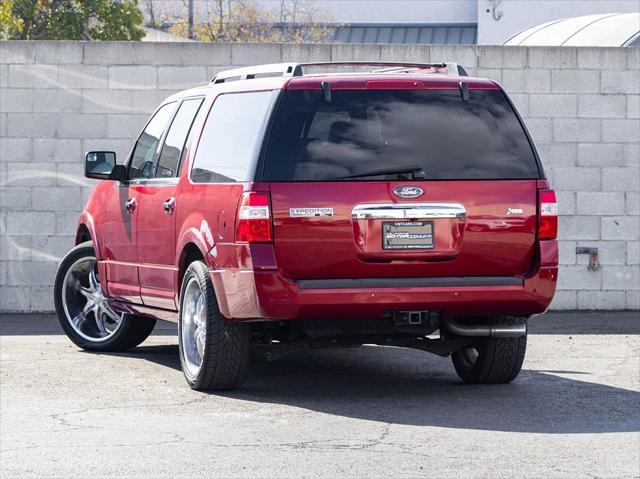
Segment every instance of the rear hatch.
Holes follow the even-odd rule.
[[[425,81],[394,80],[363,82],[339,80],[323,91],[320,81],[292,82],[282,95],[272,125],[269,142],[259,175],[270,184],[276,258],[281,275],[292,280],[420,277],[521,276],[529,270],[534,258],[536,234],[537,179],[541,176],[533,148],[516,113],[502,91],[493,82],[469,81],[464,98],[456,81],[433,88]]]

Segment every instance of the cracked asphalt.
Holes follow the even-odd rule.
[[[510,385],[471,386],[460,384],[449,360],[418,351],[373,346],[296,353],[270,363],[255,360],[243,389],[235,393],[205,394],[189,390],[180,371],[174,325],[162,324],[142,346],[126,354],[95,354],[82,352],[65,338],[52,315],[3,315],[0,320],[0,477],[129,477],[311,477],[640,477],[640,318],[638,313],[582,313],[550,313],[531,320],[527,355],[521,376]]]

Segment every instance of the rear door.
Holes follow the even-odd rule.
[[[285,90],[274,121],[264,163],[263,179],[269,181],[274,221],[275,250],[280,271],[287,278],[300,279],[468,276],[511,277],[524,275],[533,263],[536,221],[536,180],[541,176],[532,146],[512,106],[500,89],[472,89],[466,101],[458,90],[430,90],[418,81],[413,88],[394,88],[393,82],[384,82],[384,88],[335,89],[328,99],[318,90]]]
[[[140,291],[142,300],[145,305],[167,309],[175,309],[176,269],[176,212],[180,202],[176,194],[180,164],[185,143],[195,117],[202,103],[203,98],[189,98],[181,102],[166,134],[154,165],[155,173],[153,179],[141,180],[137,186],[139,201],[138,224],[138,252]]]

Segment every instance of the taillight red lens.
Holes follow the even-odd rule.
[[[267,192],[244,192],[240,200],[236,223],[236,242],[247,243],[272,242],[272,230],[269,195]]]
[[[542,240],[554,239],[557,237],[558,223],[558,209],[555,192],[556,191],[548,189],[546,190],[539,190],[539,210],[540,214],[539,218],[538,237]]]

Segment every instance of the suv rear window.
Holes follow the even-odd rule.
[[[540,177],[532,147],[514,111],[501,90],[471,90],[469,101],[462,101],[459,90],[334,90],[328,103],[320,90],[290,90],[284,92],[273,123],[266,155],[263,179],[269,181],[327,181],[384,170],[422,168],[426,174],[425,179],[527,179]],[[348,180],[374,180],[399,178],[395,175],[368,175]]]

